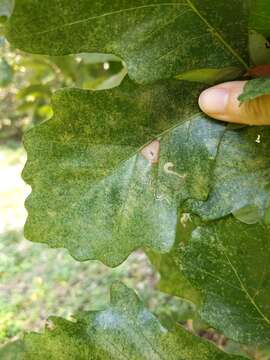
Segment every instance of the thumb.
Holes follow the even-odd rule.
[[[264,95],[253,100],[240,105],[238,98],[242,93],[246,82],[244,81],[234,81],[220,84],[203,91],[199,98],[199,105],[202,111],[209,115],[211,117],[219,120],[242,124],[255,125],[270,125],[270,95]]]

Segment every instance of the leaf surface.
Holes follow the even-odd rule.
[[[90,312],[82,314],[78,317],[76,323],[57,318],[51,318],[49,328],[42,334],[30,334],[25,337],[25,357],[29,360],[43,359],[58,360],[78,359],[83,360],[89,359],[100,360],[198,360],[240,360],[245,358],[226,354],[217,349],[214,345],[207,342],[190,334],[177,325],[172,331],[164,327],[143,305],[134,292],[120,283],[115,283],[111,289],[111,304],[107,309],[97,312]]]
[[[181,262],[185,274],[194,286],[198,288],[204,295],[203,306],[201,310],[201,317],[214,327],[223,332],[226,336],[242,343],[261,345],[269,345],[270,333],[270,307],[269,303],[270,289],[270,271],[269,267],[270,255],[270,226],[259,224],[248,226],[230,216],[226,219],[196,227],[187,245],[183,246],[180,254]]]
[[[185,71],[201,68],[222,68],[234,66],[242,68],[248,68],[247,38],[248,18],[246,1],[242,0],[213,2],[212,0],[171,0],[165,2],[161,0],[117,0],[109,2],[104,0],[95,0],[90,2],[86,0],[79,0],[75,3],[64,0],[48,0],[40,2],[33,0],[17,0],[14,12],[8,24],[7,31],[7,37],[14,46],[28,52],[52,55],[61,55],[86,52],[112,53],[119,56],[127,63],[129,74],[132,78],[141,83],[147,83],[155,80],[173,77]]]
[[[268,42],[266,38],[261,34],[255,31],[250,31],[249,38],[249,49],[251,62],[255,65],[262,65],[269,64],[270,62],[270,42],[268,45]]]
[[[268,0],[252,0],[250,3],[250,9],[251,13],[250,20],[250,28],[267,37],[269,37],[270,35],[270,4]]]
[[[261,96],[270,94],[270,77],[266,77],[264,78],[260,78],[251,80],[246,83],[243,93],[239,96],[239,100],[241,103],[253,100]],[[269,71],[270,69],[270,64],[269,66]]]
[[[157,286],[159,290],[168,294],[182,298],[190,301],[197,306],[200,305],[202,298],[200,291],[195,288],[191,283],[183,272],[181,264],[180,251],[182,244],[186,244],[189,240],[193,230],[202,222],[197,217],[192,215],[189,213],[184,213],[180,210],[178,216],[180,220],[177,225],[176,238],[174,246],[168,254],[162,254],[148,250],[147,255],[155,269],[159,272],[160,280]]]
[[[264,218],[269,207],[270,191],[270,158],[269,154],[270,142],[270,131],[269,127],[245,127],[237,130],[228,128],[225,133],[219,146],[218,154],[216,161],[215,169],[213,173],[211,192],[207,201],[190,201],[189,211],[197,214],[204,220],[212,220],[221,218],[233,212],[237,218],[239,213],[240,220],[249,224],[254,223]]]
[[[121,87],[109,91],[95,92],[68,89],[58,92],[54,98],[55,117],[26,133],[24,143],[29,156],[23,178],[32,186],[33,191],[27,202],[29,216],[25,231],[26,236],[33,241],[48,243],[51,247],[66,247],[77,260],[98,259],[111,266],[115,266],[122,262],[134,249],[147,247],[159,252],[168,252],[174,244],[177,221],[178,206],[189,197],[197,199],[206,200],[209,194],[211,174],[220,140],[225,128],[222,124],[210,121],[200,113],[194,114],[197,107],[193,105],[197,90],[190,84],[180,86],[178,81],[162,82],[152,86],[138,86],[127,80]]]

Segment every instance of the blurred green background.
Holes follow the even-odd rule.
[[[84,54],[62,57],[50,57],[25,54],[11,48],[4,38],[0,36],[0,344],[4,344],[22,337],[24,331],[41,331],[48,316],[53,315],[69,318],[73,314],[81,310],[94,310],[104,308],[109,301],[109,287],[113,281],[120,280],[136,290],[149,309],[159,316],[162,321],[169,323],[176,320],[189,330],[207,338],[226,350],[235,353],[244,353],[258,360],[270,360],[270,349],[254,349],[246,348],[227,340],[199,320],[192,305],[179,299],[173,298],[154,289],[159,279],[145,255],[139,251],[132,254],[126,262],[116,269],[110,269],[98,262],[79,263],[72,259],[66,251],[49,249],[44,245],[32,244],[23,238],[22,230],[26,215],[23,203],[30,190],[21,180],[20,175],[26,160],[26,155],[22,145],[22,133],[32,126],[48,119],[53,115],[50,101],[52,93],[59,88],[74,86],[92,90],[101,90],[119,85],[126,74],[126,67],[116,56],[96,54]]]

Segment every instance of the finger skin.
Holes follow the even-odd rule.
[[[270,125],[270,95],[265,95],[240,105],[238,98],[242,93],[246,82],[244,81],[236,81],[232,82],[229,82],[217,85],[204,91],[200,96],[199,103],[201,110],[214,119],[241,124],[254,125]],[[224,99],[220,99],[223,95]]]

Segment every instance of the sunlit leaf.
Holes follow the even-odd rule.
[[[66,247],[77,260],[98,259],[112,266],[118,265],[135,249],[141,247],[161,252],[168,252],[174,244],[179,204],[189,197],[204,200],[209,196],[211,173],[220,139],[225,129],[224,125],[210,121],[201,114],[195,114],[194,97],[197,92],[193,85],[180,86],[178,81],[159,83],[154,86],[137,86],[127,80],[122,86],[111,91],[94,92],[77,90],[63,90],[54,96],[54,118],[27,132],[24,141],[28,154],[28,161],[23,178],[32,186],[33,192],[27,202],[27,207],[29,214],[25,232],[26,236],[33,241],[44,242],[54,247]]]
[[[232,213],[237,214],[239,210],[244,209],[248,219],[247,223],[250,223],[250,211],[255,215],[254,222],[264,218],[265,212],[269,206],[270,192],[270,158],[269,154],[270,142],[270,129],[267,127],[247,127],[236,130],[228,128],[225,133],[221,141],[212,180],[212,190],[207,202],[196,201],[191,201],[191,210],[206,220],[218,219]],[[245,222],[242,215],[241,220]],[[253,212],[256,207],[257,211]]]
[[[90,359],[103,360],[177,360],[245,360],[241,357],[229,355],[221,351],[211,344],[183,330],[179,325],[170,330],[164,327],[143,305],[134,292],[119,283],[112,285],[111,294],[111,305],[104,311],[85,313],[78,317],[76,323],[57,318],[50,319],[48,329],[42,334],[30,334],[25,337],[25,357],[29,360],[45,359],[56,360]]]

